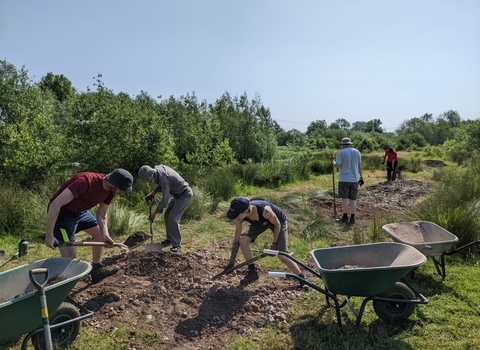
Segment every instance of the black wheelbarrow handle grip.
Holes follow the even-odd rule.
[[[35,287],[40,291],[44,288],[47,283],[49,275],[49,270],[46,268],[36,268],[38,269],[33,269],[29,271],[29,274],[30,280]],[[38,275],[40,274],[44,274],[45,276],[44,280],[40,283],[34,278],[34,275]]]

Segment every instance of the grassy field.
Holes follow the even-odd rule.
[[[230,350],[256,349],[269,350],[292,349],[437,349],[480,349],[480,307],[478,299],[478,289],[480,274],[478,259],[471,256],[466,258],[462,253],[446,257],[446,278],[442,279],[437,273],[431,259],[417,270],[414,278],[407,281],[430,301],[425,305],[419,305],[407,321],[401,324],[388,324],[381,320],[373,310],[372,303],[368,302],[359,331],[353,332],[356,318],[347,305],[342,310],[343,333],[338,327],[334,308],[326,306],[324,295],[313,289],[303,294],[288,311],[287,321],[272,324],[247,337],[240,336],[225,347]],[[327,246],[339,230],[339,225],[331,220],[321,220],[306,207],[311,198],[327,196],[332,184],[332,176],[321,176],[310,181],[273,191],[262,191],[257,194],[277,203],[294,213],[290,227],[290,246],[299,260],[308,259],[308,253],[315,248]],[[182,223],[183,251],[194,251],[211,243],[232,236],[234,231],[233,223],[219,219],[224,217],[229,203],[225,202],[219,204],[216,211],[199,221]],[[28,255],[12,261],[0,268],[1,272],[19,265],[41,259],[58,256],[58,251],[53,251],[45,247],[41,237],[30,237]],[[102,341],[97,337],[93,338],[88,328],[84,328],[71,349],[91,349],[92,341]],[[331,234],[307,239],[300,233],[313,219],[323,231]],[[16,252],[18,237],[3,239],[0,246],[7,252],[7,257]],[[377,171],[364,176],[367,186],[384,180],[384,172]],[[431,180],[431,173],[423,172],[404,175],[410,178],[418,180]],[[90,261],[92,252],[87,248],[78,250],[78,259]],[[261,263],[278,267],[278,259],[267,259]],[[364,298],[352,298],[353,306],[358,309]],[[156,222],[155,231],[161,230],[163,222]],[[146,224],[137,228],[148,232],[150,227]],[[323,287],[321,280],[313,280],[318,286]],[[7,347],[6,349],[16,350],[20,347]],[[229,251],[223,251],[224,256],[228,257]],[[78,240],[86,238],[80,234]],[[262,245],[262,240],[255,244]],[[344,238],[352,240],[353,236]],[[119,237],[119,241],[127,237]]]

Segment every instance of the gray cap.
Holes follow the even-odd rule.
[[[153,175],[155,170],[149,166],[148,165],[144,165],[139,169],[138,174],[141,181],[145,182],[149,179],[150,179],[152,175]]]
[[[133,177],[127,170],[119,168],[121,169],[117,169],[110,173],[105,176],[105,179],[112,185],[118,189],[123,191],[125,192],[129,192],[132,190],[133,178]]]

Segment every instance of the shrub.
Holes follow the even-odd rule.
[[[192,187],[193,196],[186,208],[182,219],[189,220],[191,219],[200,220],[203,216],[207,210],[211,203],[209,196],[203,192],[200,188],[196,187]]]
[[[9,183],[0,185],[0,208],[2,208],[2,215],[0,215],[0,234],[20,235],[23,237],[28,237],[34,234],[44,234],[47,209],[47,200],[43,198],[39,195],[30,191],[22,189],[19,185]]]
[[[422,171],[423,169],[422,160],[419,158],[410,158],[410,159],[402,164],[401,165],[399,168],[401,170],[407,170],[413,173],[417,173]]]
[[[199,187],[203,190],[206,195],[211,196],[215,200],[227,200],[234,196],[238,178],[234,175],[231,168],[218,168],[220,169],[215,169],[205,175],[204,178],[199,181]]]
[[[471,167],[464,171],[452,170],[446,169],[436,173],[436,177],[441,179],[442,184],[429,195],[426,200],[418,204],[413,211],[414,220],[432,221],[455,235],[459,238],[458,244],[462,245],[478,239],[480,230],[480,184],[479,160],[477,160]]]

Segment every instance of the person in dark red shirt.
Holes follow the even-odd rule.
[[[53,249],[61,242],[75,242],[75,234],[83,230],[92,237],[95,242],[105,242],[113,245],[114,241],[109,234],[107,224],[107,210],[115,196],[131,191],[134,177],[127,171],[123,169],[117,169],[107,175],[91,172],[82,172],[75,175],[64,184],[51,198],[48,206],[47,213],[45,245]],[[119,268],[115,265],[106,266],[102,264],[103,247],[92,247],[93,265],[91,273],[92,283],[97,283],[103,279],[117,272]],[[59,249],[62,257],[76,259],[76,247],[59,245]],[[93,207],[98,205],[95,218],[88,210]]]
[[[397,154],[393,148],[389,148],[385,150],[385,154],[382,163],[384,166],[386,161],[387,173],[387,181],[393,181],[397,178],[396,177],[398,162],[398,158]]]

